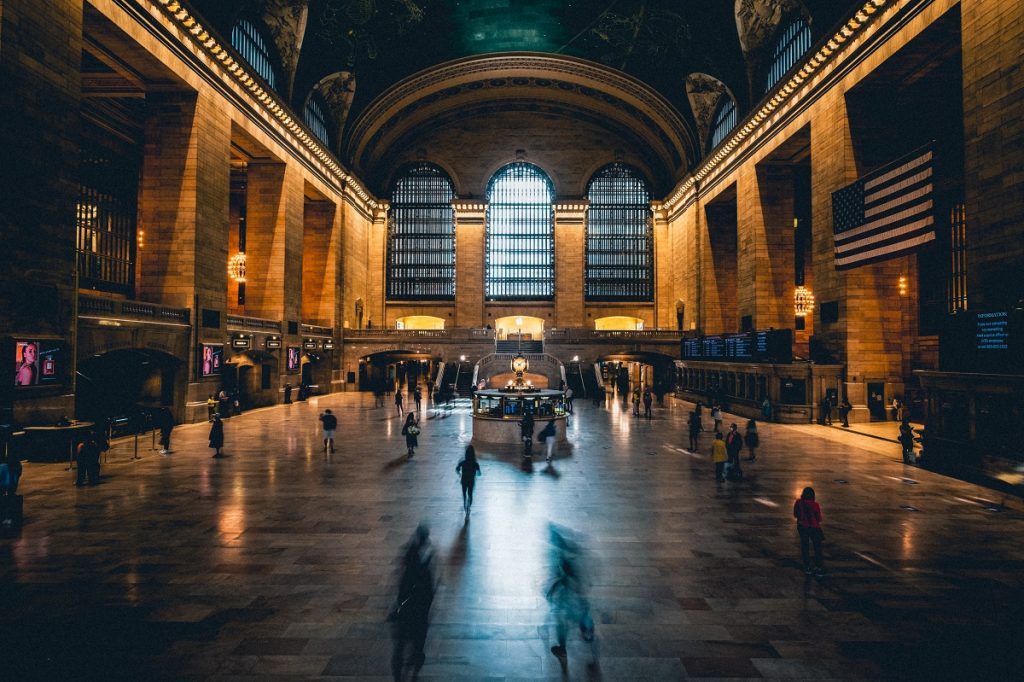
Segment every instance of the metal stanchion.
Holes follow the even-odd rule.
[[[132,458],[134,460],[142,459],[141,458],[138,453],[138,445],[139,435],[137,431],[136,431],[134,439],[134,454]]]
[[[151,450],[155,451],[156,449],[157,451],[156,442],[156,428],[154,428],[151,433]]]

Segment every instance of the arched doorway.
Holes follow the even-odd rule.
[[[141,421],[144,414],[159,410],[170,410],[177,422],[182,420],[186,365],[178,358],[162,351],[140,348],[117,349],[78,361],[75,402],[75,413],[78,418],[99,423],[109,419],[126,418],[141,429]]]
[[[439,360],[424,352],[418,351],[394,350],[370,354],[359,359],[359,391],[378,391],[389,393],[394,390],[417,386],[434,381],[439,365]]]
[[[675,371],[674,358],[658,352],[624,351],[605,355],[598,359],[601,381],[608,395],[617,395],[622,401],[628,401],[634,389],[644,390],[649,387],[660,398],[675,389]]]
[[[523,341],[541,341],[544,337],[544,319],[537,317],[522,315],[518,316],[506,316],[495,319],[496,339],[501,340],[516,341],[521,337]]]
[[[396,328],[410,330],[443,330],[445,327],[445,320],[439,317],[424,315],[411,315],[398,318],[396,321]]]
[[[610,316],[594,319],[595,330],[604,331],[635,331],[644,329],[644,321],[642,318],[627,316]]]

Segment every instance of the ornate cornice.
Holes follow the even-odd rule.
[[[202,62],[220,78],[237,86],[246,94],[253,113],[260,112],[277,122],[286,133],[295,150],[307,154],[318,162],[325,172],[354,193],[371,213],[380,204],[362,185],[360,181],[345,170],[331,153],[322,147],[318,139],[286,105],[282,103],[257,75],[251,72],[242,58],[209,27],[204,26],[196,15],[179,0],[134,0],[137,5],[170,22],[178,31],[179,36],[189,43],[191,47],[207,58]]]
[[[698,187],[710,176],[724,173],[736,162],[735,151],[742,145],[761,138],[800,95],[804,95],[814,87],[813,77],[821,73],[828,67],[836,65],[852,40],[862,35],[873,16],[888,5],[894,5],[898,0],[867,0],[830,39],[821,42],[819,48],[802,62],[789,79],[777,85],[771,96],[762,101],[761,106],[750,113],[744,121],[737,125],[736,132],[718,146],[697,171],[681,182],[665,201],[666,208],[672,217],[696,198]]]

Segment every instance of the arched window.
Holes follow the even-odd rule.
[[[649,192],[642,176],[634,170],[620,163],[616,163],[599,170],[590,181],[587,196],[590,202],[586,226],[586,258],[585,281],[586,299],[593,301],[653,301],[653,235]]]
[[[231,34],[231,43],[234,48],[270,87],[276,89],[276,82],[274,65],[267,42],[257,29],[255,25],[246,19],[242,19],[233,27]]]
[[[539,167],[523,162],[516,162],[503,167],[491,179],[487,187],[486,258],[485,289],[488,300],[549,300],[554,298],[554,252],[553,187],[548,177]]]
[[[811,46],[811,30],[805,19],[798,15],[791,20],[779,34],[774,46],[771,63],[766,79],[765,92],[771,90],[780,80],[797,62]]]
[[[737,115],[735,103],[731,96],[724,92],[720,99],[713,121],[710,133],[710,137],[709,150],[718,146],[728,135],[736,125],[737,121]]]
[[[322,95],[317,92],[312,92],[309,97],[304,108],[303,116],[306,124],[313,133],[325,144],[330,146],[331,142],[331,138],[327,122],[328,118],[327,113],[329,109]]]
[[[389,210],[387,268],[387,298],[402,300],[453,300],[455,293],[455,238],[454,211],[451,203],[454,196],[453,184],[445,172],[430,163],[420,163],[408,169],[395,183]]]

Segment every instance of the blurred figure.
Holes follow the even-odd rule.
[[[468,445],[465,451],[464,459],[457,464],[456,471],[460,476],[464,510],[468,516],[473,500],[473,493],[476,477],[483,473],[476,458],[474,446]]]
[[[78,445],[77,454],[77,472],[75,486],[80,487],[86,484],[87,478],[89,485],[98,485],[100,478],[100,458],[101,450],[94,432],[88,431],[84,441]]]
[[[699,443],[699,435],[703,429],[700,416],[696,410],[690,412],[690,415],[688,420],[689,434],[689,450],[695,453],[698,449]]]
[[[425,660],[424,649],[429,623],[429,613],[435,591],[432,563],[432,553],[429,540],[429,531],[425,525],[420,524],[404,550],[401,562],[401,572],[398,597],[387,618],[392,625],[393,648],[391,665],[394,680],[401,681],[406,666],[412,666],[414,678],[418,674]],[[407,645],[411,645],[412,650],[407,660],[405,651]]]
[[[727,449],[721,432],[715,432],[715,439],[712,443],[712,458],[715,468],[715,475],[716,481],[721,482],[725,481],[725,466],[728,459]]]
[[[415,453],[415,448],[418,447],[418,437],[420,430],[415,413],[408,413],[405,423],[402,429],[401,434],[405,436],[407,448],[407,459],[411,460]],[[395,394],[400,396],[400,393]]]
[[[214,458],[219,458],[223,457],[222,449],[224,445],[224,425],[219,413],[215,413],[209,434],[209,447],[215,450]]]
[[[748,421],[744,438],[744,442],[748,449],[749,453],[747,460],[752,462],[756,460],[756,450],[760,443],[756,420],[752,419]]]
[[[551,464],[556,443],[557,435],[557,429],[553,418],[548,421],[546,426],[539,432],[538,437],[541,442],[545,445],[546,451],[546,463]]]
[[[650,387],[646,387],[643,393],[644,416],[648,419],[652,419],[652,413],[653,395]]]
[[[549,523],[549,530],[551,546],[551,559],[552,581],[546,595],[551,607],[556,627],[557,644],[551,647],[551,651],[559,660],[564,669],[567,663],[567,638],[570,625],[574,624],[578,626],[583,640],[592,643],[592,650],[596,661],[596,649],[594,625],[587,596],[588,583],[584,572],[586,568],[581,545],[577,540],[573,539],[569,531]]]
[[[815,493],[812,487],[805,487],[800,497],[794,504],[793,514],[797,521],[797,527],[801,548],[801,556],[804,566],[805,573],[809,575],[824,575],[822,552],[823,532],[821,527],[822,517],[821,506],[815,501]],[[814,549],[814,565],[811,564],[809,548],[812,544]]]
[[[900,425],[899,430],[898,442],[901,444],[903,460],[905,464],[916,464],[917,462],[914,450],[914,430],[911,425],[909,419],[905,417]]]

